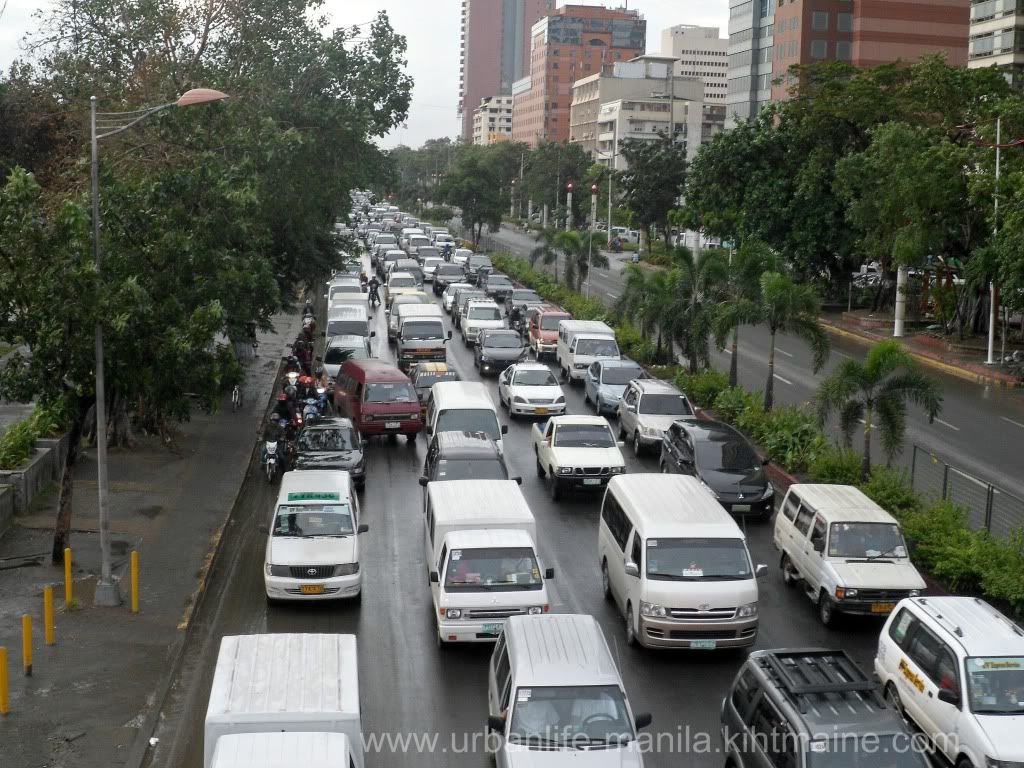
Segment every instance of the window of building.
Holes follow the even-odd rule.
[[[814,11],[812,18],[812,29],[815,31],[828,31],[828,19],[829,15],[827,11]]]
[[[799,49],[798,45],[798,41],[793,40],[789,42],[788,49],[788,56],[791,58],[797,56]]]
[[[852,14],[847,12],[841,12],[837,14],[836,27],[839,32],[852,32]]]
[[[797,30],[799,26],[799,17],[794,16],[790,19],[789,26],[790,30],[793,31]]]
[[[852,61],[852,47],[850,41],[836,41],[836,60],[841,61]]]
[[[827,55],[827,42],[824,40],[811,40],[811,47],[810,51],[812,59],[824,59]]]

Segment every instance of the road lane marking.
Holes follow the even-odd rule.
[[[852,359],[854,358],[850,355],[846,353],[842,352],[838,350],[832,350],[833,353],[848,359]]]
[[[780,348],[776,348],[776,351],[790,358],[793,358],[794,356],[793,354],[786,351]]]
[[[960,431],[960,428],[953,425],[941,419],[937,418],[936,417],[935,422],[947,427],[956,431]]]
[[[614,299],[618,298],[617,295],[609,292],[606,292],[605,295],[609,297]]]
[[[1024,423],[1019,422],[1004,416],[999,417],[1005,421],[1014,425],[1021,428],[1024,428]]]
[[[793,382],[790,381],[777,374],[773,374],[773,377],[784,383],[788,385],[793,386]]]

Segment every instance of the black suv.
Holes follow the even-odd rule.
[[[421,487],[432,481],[468,479],[480,480],[485,479],[509,479],[508,470],[503,457],[494,440],[484,433],[461,431],[438,432],[429,444],[424,467],[424,473],[419,480]],[[511,478],[520,483],[522,478]]]
[[[929,768],[929,761],[899,715],[881,697],[876,683],[868,677],[844,651],[814,648],[758,651],[751,653],[735,679],[731,691],[722,704],[721,718],[726,768]]]

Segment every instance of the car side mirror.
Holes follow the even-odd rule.
[[[265,525],[262,525],[258,527],[258,532],[261,534],[265,535],[269,535],[269,527]]]
[[[508,434],[508,425],[502,425],[500,430],[502,435],[504,435]]]
[[[365,533],[369,531],[369,526],[366,524],[360,524],[357,528],[357,534]]]
[[[439,583],[439,575],[437,571],[431,571],[429,574],[429,583]]]
[[[516,477],[509,478],[518,484],[518,485],[522,485],[523,479],[521,476],[516,476]]]
[[[627,561],[624,566],[624,571],[627,576],[639,577],[639,569],[636,563],[631,561]]]
[[[544,579],[554,579],[555,575],[555,569],[552,567],[550,567],[545,570],[544,575]]]
[[[450,340],[451,340],[453,335],[451,330],[450,329],[447,333],[447,339]]]
[[[651,713],[646,712],[637,714],[634,721],[636,730],[640,730],[651,725],[653,719]]]
[[[328,298],[328,294],[324,294],[323,297],[323,298],[327,299]]]
[[[824,539],[817,539],[812,542],[813,549],[820,553],[824,552],[825,544]]]
[[[946,688],[939,688],[937,696],[938,700],[947,704],[958,707],[960,706],[960,696],[956,691]]]
[[[422,487],[427,487],[428,482],[429,482],[427,477],[426,476],[422,476],[418,478],[419,485]]]
[[[759,579],[765,577],[768,572],[768,566],[765,564],[757,564],[755,567],[755,578]]]
[[[636,406],[634,405],[629,404],[625,406],[625,410],[631,413],[635,413],[636,411]]]
[[[323,362],[323,360],[322,356],[317,356],[313,359],[317,362]]]
[[[505,719],[498,715],[489,715],[487,721],[487,727],[490,732],[497,733],[504,733],[505,727]]]

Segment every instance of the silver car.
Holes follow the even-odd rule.
[[[584,379],[584,392],[585,402],[593,406],[597,414],[615,413],[626,387],[632,380],[644,378],[646,374],[640,365],[630,360],[598,360],[591,364]]]
[[[635,455],[640,456],[645,450],[660,449],[665,431],[677,420],[696,417],[687,396],[667,382],[656,379],[640,379],[629,382],[618,405],[619,438],[632,440]]]

